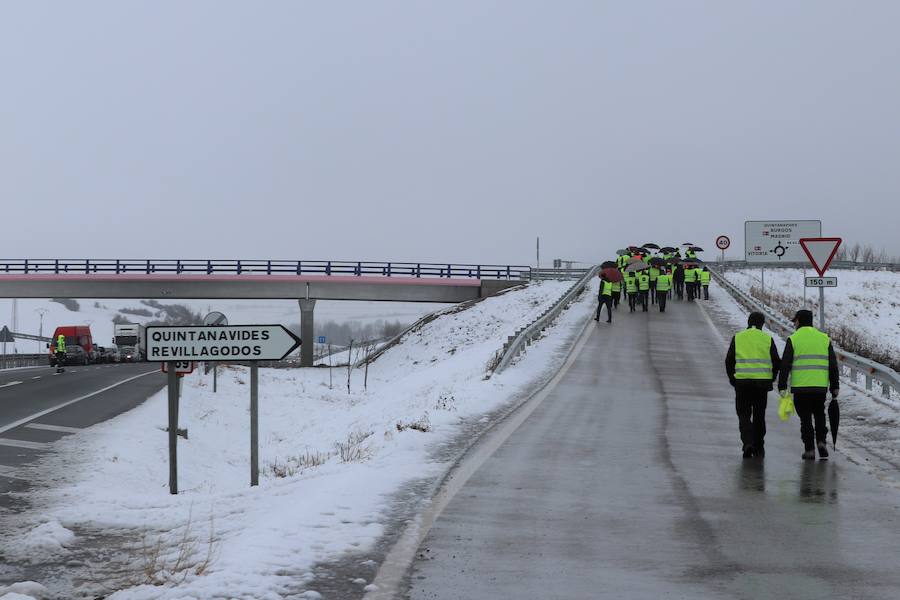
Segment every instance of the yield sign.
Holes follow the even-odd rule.
[[[801,238],[799,242],[813,267],[820,277],[823,276],[833,259],[842,241],[842,238]]]

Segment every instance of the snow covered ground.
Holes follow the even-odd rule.
[[[900,361],[900,280],[900,272],[836,269],[828,271],[827,276],[837,276],[838,287],[825,289],[826,328],[834,334],[839,327],[844,326],[865,337],[871,346],[872,358],[884,362],[892,357]],[[803,269],[767,269],[765,273],[765,291],[772,296],[766,299],[768,304],[791,316],[798,308],[810,308],[818,318],[818,289],[808,288],[804,302],[804,289]],[[725,274],[728,280],[747,292],[754,288],[758,291],[761,286],[759,269],[728,270]],[[813,277],[816,273],[808,269],[805,274]],[[851,351],[858,352],[853,348],[846,348]]]
[[[161,392],[137,409],[55,443],[55,452],[30,470],[39,491],[29,494],[30,511],[0,520],[7,558],[39,564],[67,564],[65,577],[40,583],[60,590],[72,580],[84,582],[74,591],[86,597],[108,593],[116,600],[173,599],[318,597],[312,565],[371,547],[384,532],[391,496],[405,484],[444,473],[450,463],[435,460],[430,450],[459,436],[463,424],[515,402],[562,364],[572,339],[590,318],[596,302],[596,279],[591,290],[562,314],[553,328],[502,374],[486,379],[487,365],[509,335],[538,316],[573,284],[549,281],[480,301],[464,311],[448,313],[415,331],[370,366],[365,388],[363,370],[352,371],[348,388],[347,369],[260,370],[260,486],[249,488],[249,377],[245,368],[229,367],[220,372],[218,394],[212,394],[210,377],[198,373],[184,379],[180,426],[188,428],[189,440],[179,440],[179,496],[169,496],[165,392]],[[98,538],[120,540],[121,548],[100,561],[82,562],[83,548]],[[372,583],[361,575],[356,581],[362,589]]]

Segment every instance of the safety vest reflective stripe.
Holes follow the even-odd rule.
[[[650,284],[650,280],[649,276],[645,275],[638,275],[638,286],[640,291],[645,291],[649,290]]]
[[[686,269],[685,272],[685,281],[691,283],[695,282],[696,278],[696,272],[692,269]]]
[[[631,276],[625,279],[626,287],[626,292],[633,293],[637,291],[637,282],[636,277]]]
[[[671,275],[660,275],[657,280],[657,290],[661,292],[668,291],[671,287]]]
[[[794,351],[794,359],[792,367],[791,382],[792,387],[806,387],[827,388],[829,384],[829,372],[828,349],[830,342],[828,335],[810,326],[805,326],[799,328],[790,338]]]
[[[711,273],[708,271],[702,271],[698,274],[700,275],[701,283],[705,285],[709,285],[711,277]]]
[[[613,282],[612,284],[612,288],[613,292],[617,292],[621,291],[621,282]]]
[[[735,379],[748,379],[771,380],[772,376],[772,369],[771,350],[772,338],[766,333],[754,327],[752,327],[735,334]]]
[[[611,296],[613,291],[612,288],[612,282],[604,281],[601,284],[601,296]]]

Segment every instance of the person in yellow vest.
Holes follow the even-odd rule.
[[[703,299],[709,300],[709,287],[711,278],[711,274],[708,267],[704,267],[699,273],[698,275],[703,294]],[[699,299],[699,293],[698,296]]]
[[[612,282],[613,301],[613,305],[615,309],[617,309],[620,301],[621,296],[622,284],[621,280],[617,280]]]
[[[659,307],[659,312],[665,312],[668,295],[672,287],[672,275],[668,273],[666,269],[662,267],[656,281],[656,302]]]
[[[650,287],[650,278],[645,269],[637,273],[637,281],[638,285],[639,299],[642,304],[642,312],[648,312],[648,298]]]
[[[688,302],[693,302],[695,297],[696,271],[693,266],[686,266],[684,270],[684,279]]]
[[[638,294],[638,289],[637,278],[635,274],[626,272],[624,275],[624,282],[629,304],[630,312],[635,312],[636,301]]]
[[[814,460],[816,448],[820,458],[828,458],[825,407],[826,395],[829,389],[833,398],[837,398],[839,391],[839,368],[829,336],[813,327],[813,313],[804,309],[797,311],[793,320],[796,330],[787,340],[783,354],[781,371],[778,382],[778,389],[782,392],[787,389],[789,374],[796,412],[801,421],[801,438],[804,445],[803,460]]]
[[[59,334],[56,341],[55,356],[55,364],[58,373],[62,371],[66,361],[66,343],[64,334]]]
[[[765,321],[764,314],[757,312],[753,312],[748,316],[748,328],[739,332],[732,338],[725,360],[726,371],[730,383],[735,390],[735,404],[744,458],[765,456],[764,438],[766,433],[765,416],[768,392],[772,390],[774,381],[778,375],[781,363],[774,341],[770,335],[762,331]]]
[[[608,316],[607,323],[611,323],[613,295],[612,283],[605,275],[601,275],[597,312],[594,320],[599,321],[600,314],[602,306],[606,306]]]

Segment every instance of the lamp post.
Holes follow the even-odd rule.
[[[43,337],[43,315],[50,311],[44,308],[38,308],[34,310],[39,314],[40,318],[39,325],[39,337]],[[40,354],[40,345],[41,341],[38,341],[38,351]]]

